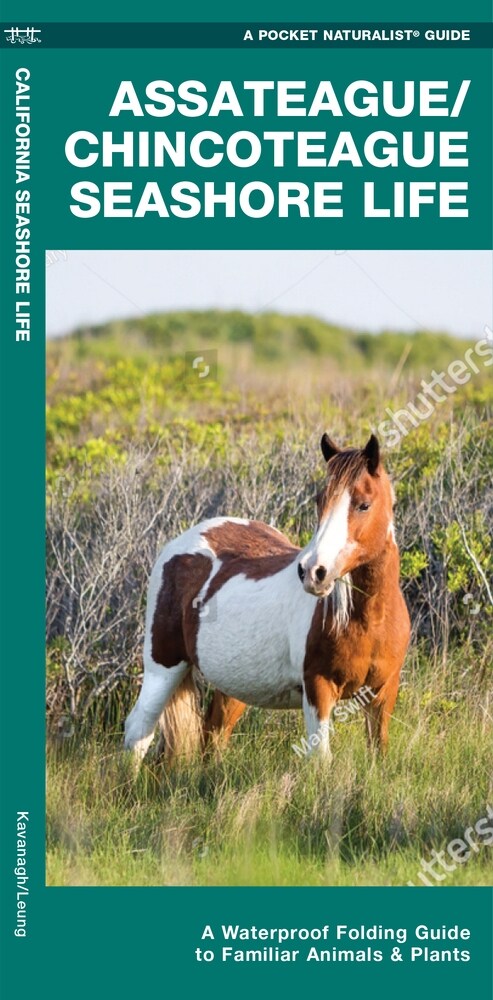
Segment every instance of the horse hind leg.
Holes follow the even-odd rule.
[[[228,743],[234,728],[246,708],[246,704],[216,689],[211,702],[204,721],[204,749],[208,748],[211,744],[217,749],[223,748]]]
[[[190,669],[189,663],[183,661],[172,667],[167,668],[151,661],[145,664],[144,677],[140,694],[134,707],[128,716],[125,723],[125,749],[132,751],[137,770],[152,741],[156,725],[164,709],[186,677]]]

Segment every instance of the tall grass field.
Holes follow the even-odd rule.
[[[437,887],[492,884],[493,836],[478,836],[475,825],[493,811],[492,696],[493,646],[493,456],[491,371],[484,353],[459,383],[447,376],[451,390],[427,409],[420,403],[421,381],[436,372],[458,371],[474,343],[434,333],[372,335],[333,327],[312,317],[206,312],[163,314],[81,330],[49,343],[47,360],[47,880],[50,885],[412,885]],[[314,497],[325,471],[318,441],[325,430],[341,445],[363,446],[371,430],[378,433],[396,494],[396,533],[401,552],[402,584],[412,620],[412,640],[390,729],[389,751],[384,759],[371,755],[365,746],[363,714],[357,704],[335,723],[330,764],[298,752],[304,730],[302,712],[249,709],[240,721],[226,750],[168,764],[157,739],[136,779],[122,746],[124,721],[140,690],[146,583],[161,545],[204,517],[227,515],[255,518],[277,526],[297,544],[306,545],[316,525]],[[211,371],[202,380],[190,360],[205,355]],[[205,706],[212,692],[201,692]]]

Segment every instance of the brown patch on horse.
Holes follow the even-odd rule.
[[[353,571],[353,609],[345,631],[333,632],[332,627],[332,612],[330,604],[324,628],[323,603],[319,602],[307,637],[304,667],[304,679],[308,700],[317,706],[320,698],[318,687],[320,678],[329,683],[339,699],[351,698],[365,684],[375,693],[375,712],[378,705],[377,740],[386,741],[389,718],[396,699],[400,673],[410,636],[410,623],[406,604],[399,586],[399,556],[397,546],[390,538],[377,558]]]
[[[252,521],[245,525],[228,521],[220,525],[209,529],[204,533],[204,537],[222,564],[212,579],[203,602],[209,601],[234,575],[243,574],[249,579],[258,581],[275,575],[292,563],[299,553],[300,549],[292,544],[282,533],[261,522]]]
[[[175,666],[183,660],[195,664],[196,654],[196,643],[200,609],[193,603],[211,572],[211,558],[201,554],[184,554],[174,556],[163,565],[162,584],[157,600],[152,627],[152,656],[154,661],[165,667]]]
[[[326,681],[330,681],[337,693],[337,698],[351,698],[355,691],[365,683],[367,671],[368,651],[361,620],[353,616],[343,635],[332,630],[332,613],[330,605],[326,621],[322,602],[318,602],[307,637],[304,666],[304,681],[308,699],[311,704],[317,704],[316,694],[316,678],[323,677]]]
[[[240,551],[244,558],[254,559],[269,555],[284,554],[288,551],[292,553],[297,549],[280,531],[262,522],[253,520],[245,524],[228,521],[206,530],[203,536],[207,541],[217,557],[222,560],[228,557],[236,557]]]
[[[245,703],[226,695],[216,688],[204,721],[204,748],[207,748],[211,741],[217,746],[227,743],[236,724],[247,707]]]

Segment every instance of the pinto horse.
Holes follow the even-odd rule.
[[[155,564],[149,585],[144,652],[144,678],[138,701],[125,722],[125,746],[134,751],[137,762],[146,754],[159,719],[170,747],[185,753],[211,738],[227,738],[247,705],[269,708],[303,708],[309,745],[315,744],[322,755],[329,755],[330,715],[338,700],[351,698],[363,685],[371,690],[372,698],[364,707],[369,745],[384,748],[410,634],[409,616],[399,583],[399,555],[393,527],[393,490],[381,462],[377,438],[373,434],[363,449],[341,449],[324,433],[321,444],[327,471],[326,482],[317,497],[317,530],[303,550],[294,545],[280,531],[261,522],[224,517],[205,520],[166,545]],[[200,719],[195,683],[196,672],[216,690],[204,725]]]

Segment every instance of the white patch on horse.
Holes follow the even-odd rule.
[[[316,608],[313,596],[306,594],[300,584],[297,574],[297,560],[294,555],[292,563],[277,573],[258,580],[248,578],[242,573],[232,577],[216,592],[214,614],[201,619],[197,639],[198,662],[204,678],[225,693],[247,703],[264,707],[281,708],[301,706],[301,688],[307,638]]]
[[[331,759],[330,740],[330,731],[331,725],[330,718],[321,720],[316,709],[308,700],[305,692],[303,692],[303,709],[307,734],[307,741],[310,748],[309,753],[317,753],[328,759]]]
[[[308,572],[317,567],[324,567],[329,578],[334,575],[337,559],[347,544],[348,538],[348,517],[350,502],[350,494],[348,490],[344,490],[330,509],[325,518],[321,521],[315,534],[301,556],[301,562],[304,569]]]
[[[215,556],[211,559],[211,570],[205,582],[199,591],[193,603],[199,613],[199,617],[201,621],[210,617],[214,614],[214,598],[208,601],[206,599],[210,587],[213,581],[223,564],[222,560]]]

